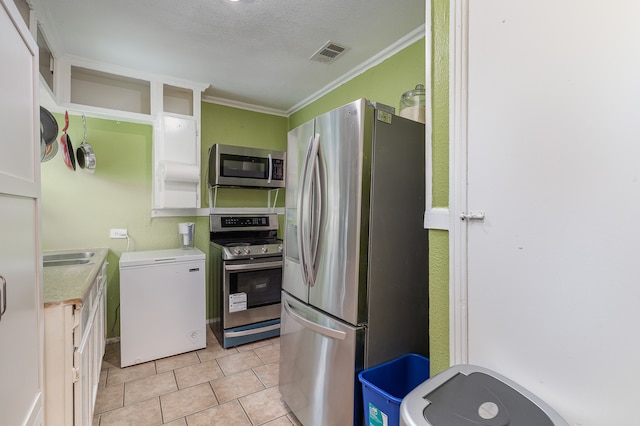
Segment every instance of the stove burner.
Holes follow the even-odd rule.
[[[282,257],[283,245],[282,240],[275,239],[267,241],[262,240],[260,241],[245,242],[231,241],[220,242],[212,241],[212,247],[217,247],[221,254],[223,260],[240,259],[246,259],[262,257]]]
[[[283,241],[277,238],[278,221],[277,215],[268,215],[232,216],[210,215],[210,243],[220,251],[223,259],[227,260],[234,259],[251,259],[259,257],[282,257]],[[267,226],[260,226],[263,222]]]

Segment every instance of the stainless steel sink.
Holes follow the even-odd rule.
[[[88,259],[95,256],[96,252],[86,251],[81,252],[58,253],[54,254],[45,254],[43,257],[44,262],[52,261],[67,260]]]
[[[45,254],[43,257],[43,263],[44,267],[57,266],[79,265],[86,264],[95,263],[95,259],[93,259],[96,253],[89,251],[83,251],[81,252],[74,252],[50,254]]]

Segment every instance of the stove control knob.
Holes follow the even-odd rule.
[[[278,248],[278,251],[281,252],[283,251],[283,246],[281,243]]]
[[[236,255],[240,255],[241,253],[241,249],[238,247],[237,247],[233,249],[233,253]]]
[[[263,252],[261,253],[266,253],[268,252],[268,248],[267,246],[263,246],[261,250]]]
[[[244,250],[244,254],[246,255],[250,254],[250,250],[249,248],[245,248]]]

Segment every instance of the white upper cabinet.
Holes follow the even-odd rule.
[[[63,57],[55,60],[54,78],[54,92],[57,105],[72,112],[110,119],[116,119],[153,125],[153,181],[152,215],[161,210],[165,216],[170,209],[177,215],[192,214],[191,210],[201,207],[200,194],[201,171],[200,138],[201,94],[208,85],[174,79],[170,77],[149,75],[109,65],[72,57]]]

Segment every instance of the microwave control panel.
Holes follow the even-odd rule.
[[[280,159],[272,159],[272,179],[275,180],[283,180],[284,178],[284,160]]]

